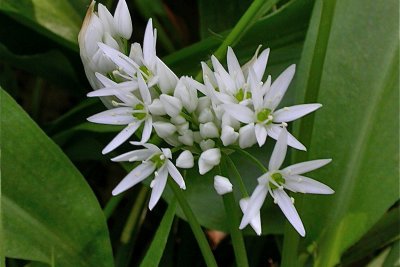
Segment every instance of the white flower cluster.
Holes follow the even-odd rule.
[[[295,65],[289,66],[273,83],[270,75],[265,81],[263,79],[269,55],[269,48],[259,53],[259,48],[250,61],[241,67],[231,47],[227,52],[227,69],[212,55],[212,70],[206,63],[202,63],[204,84],[186,76],[178,78],[162,61],[156,54],[156,32],[150,19],[145,30],[143,46],[138,43],[128,44],[132,34],[132,22],[125,0],[119,0],[114,16],[102,5],[98,3],[97,12],[93,11],[96,3],[92,2],[79,35],[80,52],[87,76],[94,90],[88,97],[100,97],[109,109],[88,118],[88,120],[95,123],[126,126],[103,150],[104,154],[112,151],[127,141],[134,139],[131,143],[145,149],[137,149],[114,158],[113,161],[142,162],[128,174],[113,191],[115,196],[154,174],[154,178],[151,183],[152,191],[149,207],[151,210],[160,198],[165,187],[168,175],[184,190],[185,182],[177,168],[192,168],[197,160],[199,172],[202,176],[220,163],[222,147],[232,146],[247,148],[257,144],[261,147],[269,136],[274,139],[286,139],[280,142],[301,150],[305,150],[304,146],[285,129],[286,124],[320,108],[321,104],[307,104],[277,109],[295,73]],[[259,210],[268,190],[278,203],[282,192],[275,189],[286,188],[296,192],[296,187],[289,183],[290,174],[271,170],[259,180],[259,184],[251,199],[242,201],[241,205],[244,215],[241,228],[248,224],[255,225],[257,234],[261,231],[261,226],[254,221],[259,221]],[[231,184],[219,175],[216,179],[216,189],[222,194],[232,191]],[[160,148],[148,142],[154,134],[167,143],[168,147]],[[280,154],[279,163],[270,163],[270,167],[274,170],[279,168],[285,155]],[[179,153],[173,165],[172,156]],[[271,160],[277,157],[274,153]]]

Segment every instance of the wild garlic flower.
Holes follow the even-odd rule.
[[[142,124],[144,125],[140,143],[144,143],[149,140],[152,130],[153,120],[148,108],[151,103],[151,96],[148,88],[141,74],[138,72],[138,90],[131,91],[125,90],[120,90],[115,93],[116,88],[107,88],[89,94],[89,96],[98,96],[99,91],[104,95],[113,95],[118,98],[121,102],[113,102],[113,105],[117,108],[110,109],[89,117],[87,120],[95,123],[117,125],[128,125],[103,149],[102,153],[105,154],[115,149],[131,137],[139,128]]]
[[[258,185],[253,192],[250,198],[244,202],[242,209],[244,214],[241,222],[239,228],[242,229],[250,223],[259,235],[261,230],[260,220],[260,210],[268,193],[274,198],[274,202],[278,205],[286,217],[300,235],[305,237],[305,230],[301,220],[294,206],[294,199],[290,197],[285,191],[285,189],[295,192],[317,194],[333,194],[334,192],[331,188],[317,181],[301,175],[319,168],[329,163],[332,159],[324,159],[309,161],[292,165],[280,170],[282,164],[286,155],[288,135],[286,128],[284,126],[280,132],[278,140],[275,146],[270,159],[268,168],[268,172],[258,178]]]
[[[99,42],[104,44],[125,54],[128,48],[127,43],[132,34],[132,26],[131,17],[125,0],[119,0],[113,17],[105,6],[99,3],[97,7],[97,12],[94,11],[95,5],[95,1],[92,1],[89,7],[79,34],[78,38],[80,50],[80,54],[84,67],[86,75],[93,89],[97,89],[103,86],[96,77],[94,73],[106,74],[116,69],[115,65],[110,59],[105,56],[98,46]]]
[[[133,142],[136,145],[143,145],[146,149],[140,149],[125,153],[112,159],[114,161],[127,161],[131,162],[138,161],[142,161],[142,163],[131,171],[116,187],[112,192],[113,195],[117,195],[139,183],[154,173],[154,178],[150,185],[152,191],[149,203],[149,209],[152,210],[161,197],[167,181],[168,175],[170,175],[175,182],[179,185],[181,189],[186,189],[186,186],[182,176],[178,170],[171,161],[172,157],[171,149],[167,148],[163,148],[161,149],[152,144],[144,144]]]

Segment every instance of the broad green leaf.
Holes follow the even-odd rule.
[[[2,221],[4,229],[4,237],[5,255],[9,257],[39,261],[46,263],[54,262],[56,266],[114,266],[108,232],[103,213],[92,191],[79,172],[62,152],[42,131],[28,116],[11,97],[1,90],[2,140],[1,138],[2,158],[1,164],[2,176],[1,200],[2,208]]]
[[[379,249],[381,249],[391,243],[395,241],[400,239],[400,235],[398,226],[399,220],[399,207],[392,209],[383,216],[362,238],[353,246],[345,252],[342,258],[341,263],[347,265],[355,261],[361,260],[362,258],[367,257],[372,254]]]
[[[175,214],[176,204],[176,200],[172,200],[160,223],[152,242],[140,266],[146,267],[153,266],[159,266],[168,238],[171,229]]]
[[[398,184],[396,168],[398,164],[398,90],[398,32],[396,22],[397,1],[378,2],[374,1],[354,0],[356,1],[319,1],[316,6],[307,39],[301,65],[297,74],[298,87],[307,89],[306,100],[315,98],[325,106],[315,115],[314,123],[309,124],[309,128],[300,128],[300,134],[307,139],[311,138],[308,159],[333,158],[333,162],[313,175],[336,191],[333,196],[305,196],[302,215],[307,233],[303,249],[308,245],[313,244],[315,257],[315,266],[333,266],[338,263],[342,253],[364,235],[379,219],[398,198]],[[319,31],[318,25],[323,8],[331,8],[329,14],[333,16],[331,31]],[[320,38],[328,38],[327,46],[318,47]]]
[[[78,34],[84,13],[83,11],[86,9],[83,5],[83,1],[77,0],[72,1],[56,0],[37,0],[25,1],[3,0],[0,3],[0,12],[12,17],[21,23],[55,40],[61,44],[77,51],[78,50],[77,41]],[[78,13],[78,3],[82,11]]]

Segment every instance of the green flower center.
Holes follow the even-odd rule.
[[[139,120],[143,120],[146,116],[147,113],[146,112],[144,108],[144,105],[140,103],[138,104],[134,107],[135,113],[132,113],[132,116],[135,118]]]
[[[268,124],[272,122],[272,118],[271,111],[270,109],[265,108],[258,112],[257,117],[258,122],[262,122],[263,123]]]
[[[285,180],[283,176],[281,176],[283,175],[279,173],[275,173],[271,175],[271,177],[278,185],[282,185],[285,184]],[[274,184],[270,182],[269,184],[271,189],[277,189],[278,187]]]
[[[244,99],[248,99],[252,97],[251,92],[244,92],[244,91],[241,87],[235,95],[235,98],[240,102],[244,100]]]
[[[164,154],[157,154],[153,156],[150,159],[150,161],[152,161],[156,167],[157,169],[162,168],[160,167],[164,165],[166,159]]]
[[[149,69],[145,66],[140,66],[139,69],[145,76],[146,77],[143,77],[146,82],[147,80],[151,75],[151,73]]]

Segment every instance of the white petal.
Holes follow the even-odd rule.
[[[229,73],[231,76],[235,78],[236,84],[237,85],[242,84],[240,85],[244,84],[245,81],[244,76],[239,63],[235,54],[231,47],[229,45],[227,52],[227,62]]]
[[[143,45],[143,53],[145,64],[148,68],[152,69],[152,66],[154,66],[156,58],[155,43],[153,30],[152,19],[149,19],[148,23],[145,30]]]
[[[192,168],[194,165],[194,160],[193,155],[189,150],[185,150],[180,154],[176,160],[176,166],[180,168]]]
[[[264,103],[269,100],[271,101],[271,104],[267,107],[272,110],[273,110],[278,106],[284,95],[295,73],[295,65],[290,65],[284,72],[279,75],[277,79],[273,82],[269,91],[266,95],[264,99]]]
[[[249,74],[250,86],[252,95],[252,99],[254,107],[255,110],[259,110],[263,108],[263,93],[259,83],[259,80],[257,80],[256,75],[252,67],[249,70]]]
[[[278,189],[273,191],[275,200],[278,205],[286,217],[299,234],[304,237],[305,235],[305,230],[301,220],[293,204],[291,199],[284,190]]]
[[[214,187],[217,192],[219,195],[223,195],[227,193],[232,192],[232,185],[228,178],[222,176],[216,175],[214,178]]]
[[[150,115],[145,121],[143,130],[142,134],[141,143],[146,143],[150,138],[152,130],[152,118]]]
[[[253,68],[256,74],[257,79],[260,81],[262,78],[264,74],[267,64],[267,63],[270,50],[269,48],[264,50],[263,51],[258,57],[254,63],[253,66]]]
[[[224,104],[222,105],[225,111],[226,112],[234,118],[244,123],[250,123],[254,121],[254,112],[249,108],[245,106],[238,104]]]
[[[182,189],[186,189],[185,183],[183,178],[179,171],[177,169],[173,164],[171,161],[167,160],[167,165],[168,171],[171,176],[174,180],[180,187]]]
[[[255,127],[253,123],[252,123],[240,128],[239,133],[239,145],[241,148],[245,148],[253,146],[257,141],[256,138],[255,131]]]
[[[258,122],[255,126],[255,135],[258,143],[260,147],[263,146],[266,141],[267,135],[267,131],[264,125],[258,124]]]
[[[146,178],[151,174],[152,174],[155,169],[155,168],[154,164],[150,163],[143,163],[131,171],[117,186],[112,192],[112,195],[116,195],[132,187]]]
[[[294,192],[306,193],[317,194],[332,194],[335,192],[330,187],[320,182],[310,178],[304,176],[296,175],[292,175],[286,179],[285,183],[285,187],[290,190]]]
[[[126,3],[125,0],[119,0],[114,15],[114,21],[116,29],[115,29],[120,35],[126,39],[130,39],[132,32],[132,23],[130,14]]]
[[[258,210],[258,212],[253,218],[250,222],[251,227],[253,228],[256,233],[256,234],[260,236],[262,231],[261,222],[260,212]],[[244,198],[239,201],[239,203],[240,207],[243,213],[247,209],[249,201],[249,198]]]
[[[259,216],[260,210],[264,202],[268,192],[267,187],[264,185],[258,185],[253,192],[249,200],[247,207],[244,211],[244,214],[240,224],[239,229],[243,229],[244,228],[253,220],[258,216]]]
[[[98,45],[101,50],[106,56],[127,73],[131,75],[135,74],[136,73],[139,66],[131,59],[125,55],[118,51],[102,43],[98,43]]]
[[[288,133],[286,129],[287,128],[283,128],[278,138],[277,143],[276,143],[269,162],[269,171],[279,170],[285,158],[287,149],[287,139]]]
[[[204,109],[200,112],[200,113],[198,117],[198,119],[200,123],[204,123],[212,121],[214,118],[214,116],[210,108],[206,108]]]
[[[152,104],[151,103],[151,96],[148,87],[143,78],[140,72],[138,72],[137,75],[138,79],[138,83],[140,92],[141,95],[144,103],[148,105]]]
[[[331,162],[333,160],[331,159],[321,159],[317,160],[307,161],[289,166],[282,170],[282,172],[284,172],[288,174],[289,175],[293,175],[306,173],[312,171],[321,167]]]
[[[95,75],[98,80],[102,83],[104,87],[108,87],[117,85],[117,83],[116,83],[102,74],[97,72],[96,71]]]
[[[159,200],[160,199],[165,187],[167,181],[168,173],[166,165],[164,165],[158,170],[157,174],[151,184],[152,190],[151,196],[149,202],[149,209],[152,210]]]
[[[322,106],[321,104],[305,104],[301,105],[297,105],[289,107],[286,107],[276,111],[273,113],[274,121],[275,122],[289,122],[295,120],[304,116],[316,110]]]
[[[288,146],[290,146],[299,150],[301,150],[306,151],[306,147],[301,143],[292,135],[288,132],[287,141]],[[267,130],[269,136],[276,140],[277,140],[282,129],[283,128],[275,124],[271,124],[273,125],[268,125]]]
[[[194,131],[188,130],[187,130],[183,132],[180,131],[180,133],[181,135],[177,137],[179,141],[183,144],[187,145],[188,146],[193,146],[194,139],[193,132]]]
[[[95,123],[105,124],[116,125],[126,125],[135,121],[135,119],[132,115],[132,108],[124,107],[119,107],[121,108],[116,108],[104,111],[87,118],[88,121]]]
[[[148,159],[153,153],[153,152],[147,149],[140,149],[132,151],[120,155],[111,159],[111,160],[116,162],[127,161],[142,161]]]
[[[134,134],[141,124],[143,122],[139,121],[137,121],[130,124],[126,127],[116,136],[113,139],[102,151],[103,154],[109,153],[110,152],[119,146],[123,143]]]
[[[211,83],[212,87],[217,87],[217,82],[215,78],[214,73],[212,71],[205,62],[201,62],[203,76],[203,80],[205,81],[207,80]],[[206,95],[201,89],[199,91]]]

